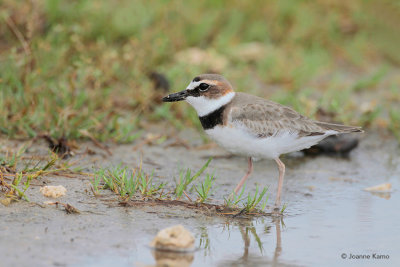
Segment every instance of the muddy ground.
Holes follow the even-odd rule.
[[[0,234],[1,266],[155,266],[157,262],[173,262],[173,266],[293,266],[321,266],[329,262],[331,266],[353,265],[358,266],[400,266],[399,245],[400,228],[399,223],[400,149],[396,141],[376,133],[363,135],[359,147],[352,151],[347,158],[329,156],[305,157],[300,153],[285,156],[286,174],[283,191],[283,202],[288,204],[282,218],[267,216],[250,219],[218,216],[182,207],[163,206],[121,207],[117,206],[119,199],[111,191],[103,190],[100,197],[94,197],[90,189],[90,176],[71,174],[65,176],[51,175],[37,179],[27,192],[30,202],[21,201],[7,206],[0,205]],[[75,166],[82,166],[84,172],[93,172],[96,168],[121,164],[136,167],[142,161],[144,170],[149,173],[153,171],[157,179],[173,185],[173,178],[178,175],[180,167],[199,169],[211,155],[215,157],[206,172],[215,172],[217,189],[212,196],[211,203],[223,203],[223,197],[229,194],[246,170],[247,162],[243,157],[227,157],[227,153],[214,145],[202,146],[202,138],[194,131],[183,131],[178,139],[170,138],[159,144],[148,144],[141,139],[130,145],[107,144],[112,155],[90,142],[79,143],[74,156],[67,160]],[[192,254],[181,256],[161,255],[150,249],[148,245],[159,229],[181,223],[195,235],[197,250]],[[275,194],[278,172],[273,161],[257,161],[254,166],[254,172],[246,189],[246,193],[255,189],[255,184],[270,186],[272,205]],[[67,214],[62,206],[42,205],[47,199],[40,194],[39,189],[42,184],[66,186],[68,193],[58,201],[71,204],[80,210],[81,214]],[[374,194],[362,190],[367,187],[383,183],[392,183],[392,193]],[[28,150],[29,155],[48,155],[48,150],[44,141],[36,141]],[[0,143],[1,151],[14,150],[24,142],[2,139]],[[376,259],[376,255],[385,255],[380,259]],[[365,259],[356,259],[363,254]]]

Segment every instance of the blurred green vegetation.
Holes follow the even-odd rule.
[[[400,95],[399,48],[400,42],[400,3],[396,1],[372,1],[364,0],[342,1],[331,0],[229,1],[216,0],[194,1],[177,1],[83,0],[79,1],[39,0],[26,1],[4,0],[0,2],[0,132],[12,138],[29,137],[47,133],[55,137],[79,138],[92,137],[102,141],[131,142],[144,123],[167,120],[177,127],[184,125],[199,127],[195,112],[184,103],[171,105],[161,103],[160,98],[165,92],[156,88],[148,75],[153,71],[167,76],[173,91],[183,90],[195,75],[207,72],[218,72],[228,78],[237,90],[263,96],[293,107],[303,114],[318,118],[321,112],[332,114],[330,119],[349,124],[377,127],[394,131],[399,131]]]

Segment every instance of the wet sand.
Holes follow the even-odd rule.
[[[244,219],[209,215],[182,207],[149,206],[135,207],[118,207],[118,197],[108,190],[101,190],[101,197],[94,197],[89,186],[90,177],[79,175],[60,176],[50,175],[36,180],[26,193],[32,203],[21,201],[6,207],[0,204],[0,249],[2,253],[2,266],[156,266],[156,259],[163,260],[163,255],[156,255],[148,245],[159,229],[181,223],[195,235],[197,251],[188,257],[174,259],[182,266],[313,266],[348,266],[400,266],[399,245],[400,228],[399,223],[400,149],[395,140],[383,138],[376,134],[368,134],[363,136],[359,146],[346,158],[327,156],[303,157],[300,153],[283,157],[287,170],[283,190],[283,202],[288,204],[282,218],[268,216],[251,219]],[[68,160],[84,167],[84,171],[92,172],[99,166],[109,166],[121,163],[128,166],[138,166],[142,159],[144,172],[154,172],[155,179],[174,185],[173,177],[178,175],[180,167],[199,169],[211,155],[215,157],[206,172],[215,173],[217,189],[212,196],[212,203],[223,203],[223,197],[228,195],[245,172],[247,165],[246,159],[238,157],[224,157],[227,153],[217,147],[202,150],[180,146],[168,146],[176,140],[168,140],[159,145],[144,145],[138,148],[139,141],[134,144],[122,145],[109,144],[112,155],[88,142],[79,143],[79,151],[84,151],[87,147],[94,151],[94,155],[78,154]],[[270,205],[274,201],[278,172],[274,161],[257,161],[254,166],[254,172],[246,186],[246,193],[255,189],[256,184],[270,186]],[[58,201],[70,204],[79,209],[82,214],[67,214],[62,207],[35,205],[48,200],[40,194],[39,189],[44,182],[48,185],[64,185],[69,192]],[[392,193],[379,195],[363,191],[364,188],[384,183],[393,183]],[[188,131],[181,134],[181,139],[193,146],[201,144],[201,139],[197,133]],[[27,152],[32,155],[47,155],[47,149],[43,142],[36,142]],[[18,141],[0,140],[2,151],[20,145]],[[373,256],[385,254],[385,258],[377,259]],[[171,262],[174,257],[164,254]],[[356,258],[364,254],[364,259]]]

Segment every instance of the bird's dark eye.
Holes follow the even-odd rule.
[[[202,91],[206,91],[209,87],[209,85],[205,83],[201,83],[199,86],[199,90]]]

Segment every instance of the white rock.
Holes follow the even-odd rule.
[[[158,233],[151,243],[154,248],[164,250],[170,250],[193,249],[194,247],[194,242],[195,240],[192,234],[181,225],[176,225],[162,230],[158,232]]]
[[[66,194],[67,189],[64,186],[60,185],[58,186],[45,186],[40,188],[40,192],[46,197],[57,198],[63,196],[67,195]]]

